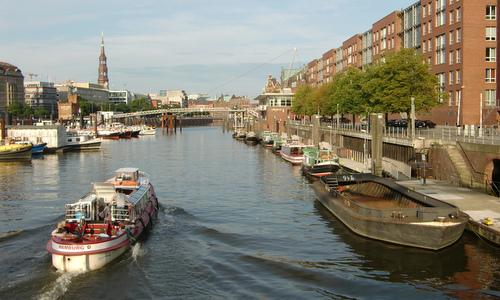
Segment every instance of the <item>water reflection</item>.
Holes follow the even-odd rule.
[[[373,240],[359,236],[351,231],[320,204],[317,200],[315,206],[316,211],[331,229],[334,234],[340,236],[343,242],[347,243],[355,253],[361,256],[359,267],[373,278],[380,281],[399,282],[412,282],[416,285],[424,284],[443,291],[451,296],[466,299],[471,299],[479,297],[486,297],[492,294],[500,296],[494,292],[500,285],[498,279],[500,264],[498,257],[498,250],[477,240],[470,233],[466,232],[463,238],[453,245],[440,251],[432,251],[395,245]],[[487,295],[484,290],[490,290]]]

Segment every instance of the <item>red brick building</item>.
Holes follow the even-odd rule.
[[[357,34],[342,43],[341,47],[330,50],[321,57],[310,62],[305,68],[306,83],[315,86],[329,81],[337,74],[350,66],[361,68],[373,62],[381,61],[386,54],[407,47],[416,49],[422,53],[438,79],[441,90],[449,96],[442,99],[442,105],[419,117],[430,119],[441,125],[472,124],[498,124],[500,120],[500,97],[497,92],[497,86],[500,88],[496,73],[500,63],[497,57],[497,45],[500,39],[497,28],[498,18],[498,0],[421,0],[400,11],[395,11],[375,22],[370,30],[362,34]]]

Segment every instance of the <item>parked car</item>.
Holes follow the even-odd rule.
[[[408,127],[408,120],[406,119],[402,119],[398,120],[394,119],[393,120],[389,120],[386,124],[387,127],[391,127],[406,128]],[[415,128],[433,128],[437,125],[435,123],[429,120],[415,120]]]
[[[424,122],[426,128],[435,128],[436,124],[433,122],[429,120],[424,120],[421,122]]]

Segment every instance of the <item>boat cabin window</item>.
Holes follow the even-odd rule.
[[[137,172],[120,172],[116,174],[116,180],[119,181],[137,181],[138,175],[137,177]]]

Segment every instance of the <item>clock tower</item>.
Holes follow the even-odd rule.
[[[101,36],[100,56],[99,57],[98,78],[98,83],[102,86],[107,89],[109,88],[108,70],[107,63],[107,59],[105,53],[104,44],[103,33]]]

